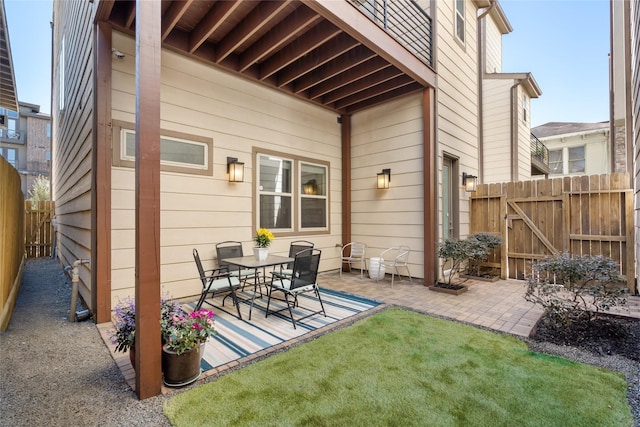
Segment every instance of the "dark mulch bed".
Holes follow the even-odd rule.
[[[581,320],[574,320],[569,327],[556,325],[546,313],[541,319],[531,337],[534,341],[547,342],[559,345],[565,345],[579,348],[597,355],[619,355],[635,361],[640,361],[640,319],[622,317],[610,315],[602,315],[597,319],[591,321]]]

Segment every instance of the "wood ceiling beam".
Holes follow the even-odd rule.
[[[299,36],[322,19],[318,14],[305,7],[297,9],[266,34],[257,42],[252,45],[241,55],[239,71],[242,72],[254,64],[259,62],[273,52],[278,50]]]
[[[345,53],[339,57],[327,64],[306,75],[298,80],[294,82],[294,91],[299,93],[309,89],[354,67],[371,59],[377,55],[364,46],[359,46],[354,49]]]
[[[290,66],[283,70],[278,75],[278,87],[283,87],[295,80],[317,68],[335,59],[339,56],[361,44],[346,34],[342,33],[322,46],[322,49],[317,49],[309,54],[300,59]]]
[[[162,19],[161,40],[164,41],[170,33],[175,27],[184,14],[188,9],[193,2],[193,0],[181,0],[172,2],[171,4],[165,13]]]
[[[368,18],[349,2],[345,1],[338,1],[300,0],[307,6],[315,11],[369,48],[420,83],[424,86],[436,87],[436,73],[419,59],[405,48],[401,44]]]
[[[394,67],[388,67],[369,76],[361,79],[347,86],[344,86],[322,97],[322,104],[330,104],[347,97],[353,94],[400,76],[405,75],[401,71]]]
[[[109,20],[112,11],[116,0],[101,0],[98,4],[98,8],[95,17],[95,21],[105,21]]]
[[[125,14],[125,22],[124,26],[127,28],[131,28],[135,20],[136,15],[136,11],[135,2],[127,2],[127,5],[128,9]]]
[[[341,33],[341,30],[324,20],[323,22],[306,33],[304,38],[299,38],[289,45],[281,50],[266,61],[260,64],[260,79],[262,80],[267,78],[327,42]]]
[[[241,1],[222,1],[216,3],[209,11],[203,19],[199,22],[194,30],[190,34],[190,40],[188,52],[193,53],[218,29],[235,10],[241,6]]]
[[[381,83],[373,84],[367,89],[357,92],[334,103],[335,108],[342,109],[358,103],[381,95],[385,93],[394,91],[411,84],[415,81],[404,74],[393,79]]]
[[[383,69],[391,66],[391,64],[378,56],[376,56],[371,59],[345,72],[340,75],[315,86],[309,90],[308,97],[311,99],[315,99],[339,88],[347,85]]]
[[[382,104],[399,97],[408,95],[412,93],[423,91],[424,87],[418,82],[415,82],[409,85],[404,86],[394,91],[389,92],[370,98],[365,101],[349,106],[342,111],[351,114],[366,108],[370,108]]]
[[[260,2],[257,7],[250,12],[230,33],[217,44],[216,53],[216,62],[221,62],[252,36],[268,24],[271,20],[288,7],[292,0],[285,0],[283,1],[270,1]]]

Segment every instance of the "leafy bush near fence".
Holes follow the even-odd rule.
[[[585,319],[590,321],[598,317],[599,313],[610,308],[626,304],[627,290],[618,264],[611,259],[601,256],[595,256],[587,255],[572,257],[567,252],[542,260],[532,265],[532,275],[528,280],[528,287],[524,299],[543,306],[553,319],[567,325],[576,319]]]

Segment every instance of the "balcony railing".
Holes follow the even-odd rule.
[[[534,134],[530,134],[530,139],[531,155],[532,159],[536,160],[540,162],[544,165],[548,167],[549,165],[549,150]]]
[[[433,67],[432,38],[432,18],[413,0],[348,0],[366,16],[386,31],[428,66]]]
[[[24,144],[26,139],[26,131],[16,130],[0,129],[0,139],[4,142],[9,142],[13,143]]]

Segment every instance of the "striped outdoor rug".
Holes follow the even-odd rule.
[[[315,315],[296,323],[296,329],[294,329],[291,320],[283,312],[265,317],[266,298],[256,299],[251,320],[248,320],[249,304],[240,304],[243,321],[236,318],[237,312],[229,299],[225,302],[225,306],[213,308],[215,315],[215,327],[218,334],[212,336],[206,345],[202,360],[202,370],[206,371],[306,334],[314,330],[373,308],[381,304],[376,301],[328,289],[321,289],[320,293],[327,316],[320,314]],[[299,306],[316,310],[320,307],[317,299],[304,295],[299,297]],[[284,303],[273,299],[269,309],[285,307]],[[306,315],[305,310],[297,308],[294,311],[294,319]],[[182,307],[187,311],[193,311],[195,302]],[[245,292],[242,298],[250,298],[251,294]],[[212,301],[220,305],[221,298],[217,298]],[[202,308],[213,309],[205,304]]]

